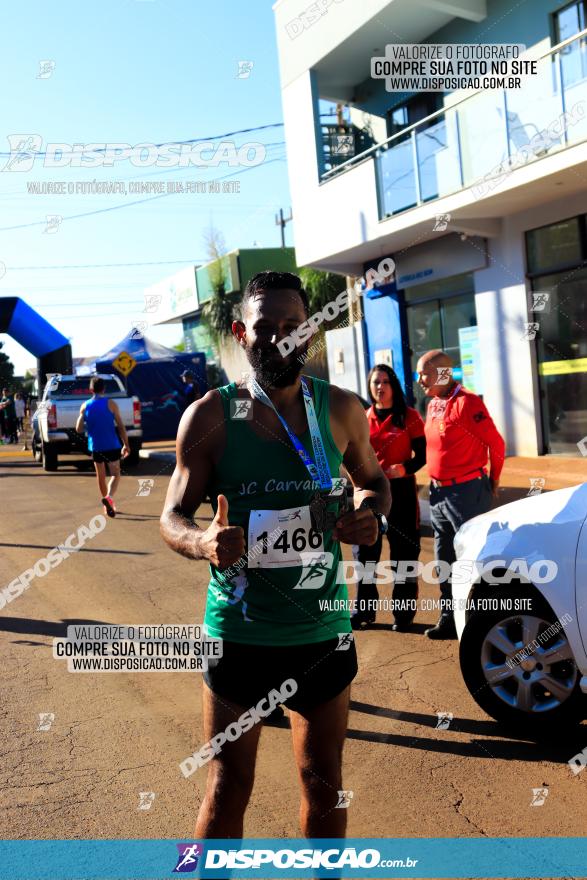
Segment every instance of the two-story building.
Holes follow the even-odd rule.
[[[577,445],[587,434],[587,2],[547,0],[385,0],[278,0],[274,7],[278,43],[297,263],[359,277],[386,257],[396,262],[394,279],[364,292],[365,369],[383,358],[394,366],[410,395],[423,407],[413,376],[417,360],[424,351],[439,347],[449,352],[464,383],[481,394],[505,436],[509,454],[533,455],[551,452],[579,455]],[[524,44],[520,58],[536,61],[534,74],[522,77],[518,87],[454,91],[387,92],[385,81],[371,77],[371,58],[386,56],[386,44]]]

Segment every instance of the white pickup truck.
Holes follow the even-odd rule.
[[[32,418],[32,450],[35,460],[42,464],[46,471],[57,471],[59,455],[89,455],[87,447],[87,436],[76,432],[75,427],[81,404],[92,396],[89,386],[91,376],[53,374],[48,376],[43,396]],[[120,378],[111,374],[100,374],[105,383],[105,396],[116,401],[128,435],[131,453],[124,461],[126,465],[137,465],[139,458],[139,452],[142,444],[141,407],[139,397],[128,397]]]

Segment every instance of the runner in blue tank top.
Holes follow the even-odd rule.
[[[113,498],[120,480],[121,439],[124,445],[122,449],[122,458],[126,457],[130,452],[128,437],[116,402],[104,396],[104,380],[96,376],[91,378],[90,387],[94,397],[82,404],[76,425],[76,432],[84,433],[84,423],[88,438],[88,449],[92,454],[104,511],[111,518],[117,513]],[[106,464],[108,464],[110,479],[106,483]]]

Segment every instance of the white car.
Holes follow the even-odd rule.
[[[457,632],[460,640],[460,665],[466,685],[477,704],[497,720],[538,735],[550,731],[556,725],[580,722],[587,714],[587,483],[574,487],[527,497],[472,519],[460,528],[454,542],[458,562],[453,574],[453,594]]]

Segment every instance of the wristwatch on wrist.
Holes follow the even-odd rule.
[[[372,498],[365,498],[361,503],[359,509],[371,509],[377,521],[378,525],[378,532],[380,536],[386,534],[388,530],[388,522],[386,517],[375,509],[375,500]]]
[[[382,514],[376,511],[373,511],[378,523],[378,527],[379,535],[381,536],[386,534],[388,530],[388,522],[386,517]]]

